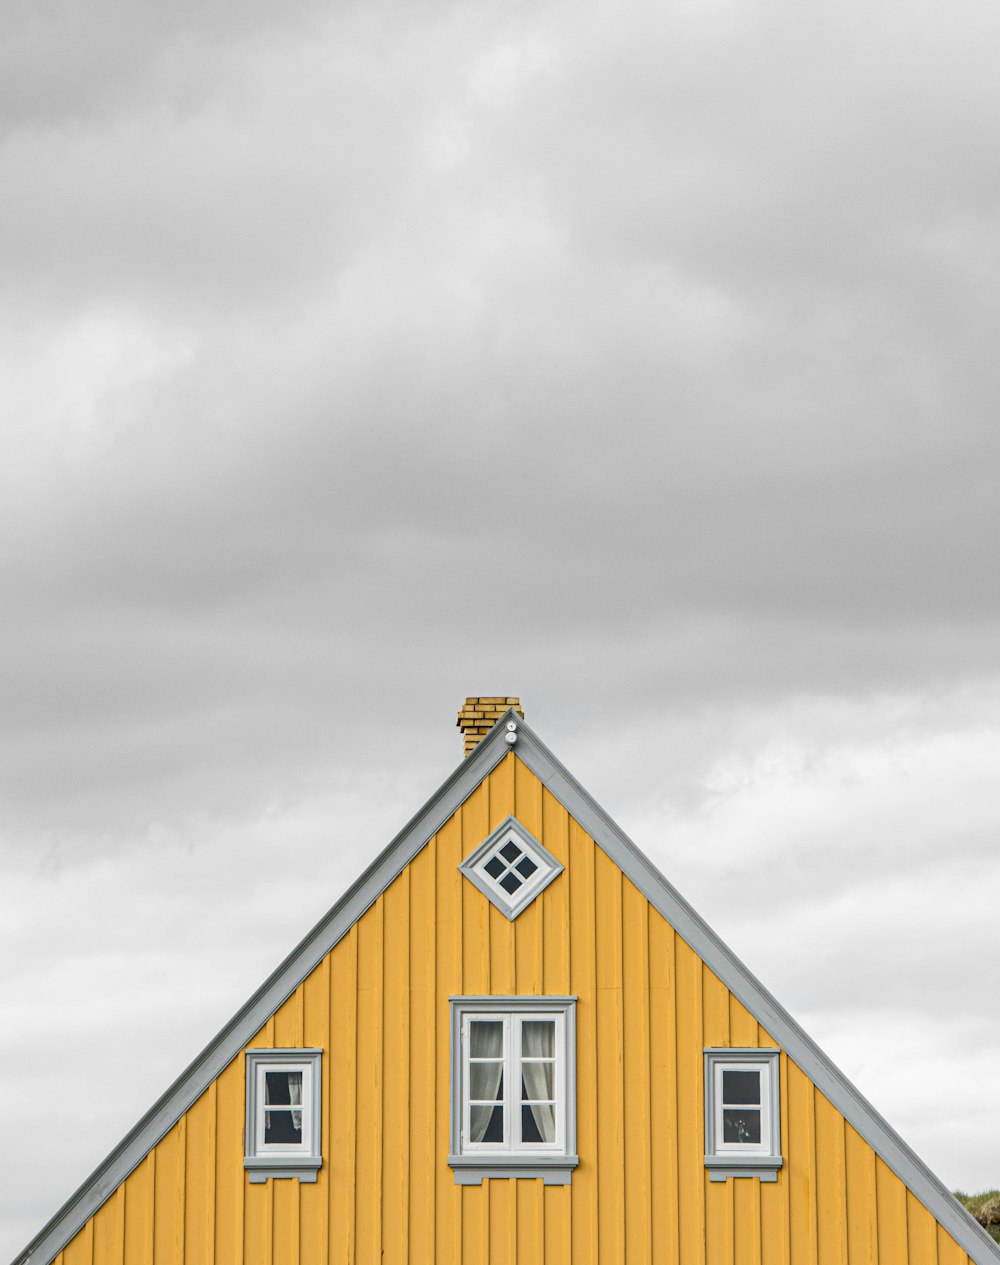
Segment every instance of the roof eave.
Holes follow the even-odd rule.
[[[506,721],[515,715],[511,707],[351,886],[200,1053],[16,1257],[11,1265],[48,1265],[241,1050],[269,1018],[394,879],[510,749],[504,738]]]

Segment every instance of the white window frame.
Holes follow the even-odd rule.
[[[321,1133],[322,1049],[284,1048],[280,1049],[250,1049],[246,1051],[246,1112],[244,1133],[245,1145],[244,1165],[252,1183],[264,1183],[270,1178],[294,1178],[306,1182],[315,1182],[317,1172],[322,1165]],[[295,1107],[302,1112],[302,1140],[298,1143],[265,1143],[265,1078],[268,1071],[300,1072],[302,1076],[302,1102]]]
[[[562,873],[564,867],[514,816],[508,816],[457,868],[508,920],[513,921]],[[537,867],[534,874],[526,879],[521,874],[517,875],[523,885],[511,896],[486,872],[485,867],[491,856],[509,842],[513,842]]]
[[[519,1177],[540,1178],[547,1184],[568,1184],[576,1166],[575,997],[467,996],[451,997],[451,1142],[448,1162],[454,1170],[456,1184],[480,1184],[485,1177]],[[503,1022],[503,1068],[505,1137],[502,1142],[469,1142],[471,1105],[468,1090],[470,1075],[469,1028],[476,1019]],[[521,1056],[522,1022],[534,1020],[552,1020],[555,1025],[555,1141],[547,1143],[526,1142],[521,1139]]]
[[[773,1049],[715,1047],[704,1050],[705,1114],[705,1163],[712,1181],[724,1181],[730,1177],[750,1176],[765,1181],[775,1181],[782,1164],[780,1122],[779,1050]],[[760,1080],[760,1096],[761,1142],[725,1142],[723,1136],[723,1076],[726,1071],[758,1071]]]

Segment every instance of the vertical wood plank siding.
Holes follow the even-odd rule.
[[[773,1040],[511,752],[249,1043],[253,1046],[323,1047],[323,1165],[314,1184],[284,1179],[250,1186],[243,1169],[244,1059],[236,1058],[56,1259],[59,1265],[899,1265],[970,1265],[968,1257],[784,1053],[780,1059],[783,1168],[774,1184],[748,1179],[711,1184],[704,1169],[702,1049],[707,1045],[775,1046]],[[569,1187],[506,1179],[458,1187],[447,1164],[450,1091],[449,994],[577,994],[578,1168]],[[565,865],[565,872],[512,924],[457,872],[459,862],[511,812]]]

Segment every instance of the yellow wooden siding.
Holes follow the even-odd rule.
[[[248,1044],[323,1047],[323,1164],[315,1184],[283,1179],[250,1186],[243,1169],[244,1059],[235,1059],[57,1258],[58,1265],[503,1265],[967,1265],[970,1260],[796,1066],[781,1056],[782,1169],[775,1184],[746,1179],[712,1184],[704,1171],[703,1048],[707,1045],[773,1046],[771,1038],[520,761],[510,753]],[[446,1162],[449,1138],[449,994],[577,994],[578,1167],[566,1188],[510,1179],[458,1187]],[[457,872],[460,861],[512,812],[567,868],[513,924]]]

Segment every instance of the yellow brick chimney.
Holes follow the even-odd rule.
[[[457,717],[457,725],[462,732],[464,740],[464,755],[467,757],[508,709],[514,708],[519,716],[524,717],[519,698],[511,696],[490,696],[488,697],[467,697],[464,704]]]

